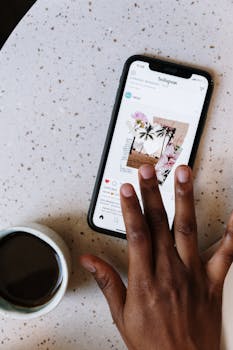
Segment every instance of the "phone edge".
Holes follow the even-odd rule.
[[[96,232],[105,234],[109,236],[113,236],[119,238],[127,239],[126,234],[101,228],[95,225],[93,221],[94,210],[95,208],[99,192],[101,181],[104,171],[108,153],[109,149],[111,145],[111,139],[115,129],[115,126],[118,114],[116,113],[119,108],[121,101],[121,97],[123,93],[123,89],[127,78],[127,73],[132,62],[139,60],[150,63],[151,59],[152,60],[163,63],[169,63],[169,65],[178,66],[195,72],[207,78],[208,82],[208,87],[207,92],[205,98],[205,102],[201,112],[196,134],[194,140],[192,150],[189,159],[188,165],[192,168],[194,164],[195,159],[199,145],[201,136],[203,132],[206,121],[211,98],[214,86],[214,82],[211,74],[207,70],[201,69],[183,64],[176,63],[163,60],[148,56],[140,55],[132,55],[125,61],[119,83],[115,99],[115,101],[108,128],[106,137],[104,145],[102,152],[94,187],[92,194],[90,203],[87,215],[87,222],[90,228]],[[173,225],[172,230],[173,232]]]

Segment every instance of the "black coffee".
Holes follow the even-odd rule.
[[[59,258],[54,249],[42,240],[31,234],[24,232],[15,232],[0,239],[0,296],[15,305],[27,307],[33,307],[42,305],[49,301],[54,295],[60,286],[62,281],[60,262]]]

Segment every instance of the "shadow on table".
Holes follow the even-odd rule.
[[[0,49],[1,49],[7,39],[18,23],[21,19],[36,1],[36,0],[9,0],[5,1],[1,1],[0,4]]]
[[[73,291],[77,288],[87,288],[92,282],[92,276],[83,269],[79,264],[78,257],[82,254],[88,253],[96,255],[110,263],[121,275],[124,280],[127,278],[127,242],[126,240],[113,237],[98,233],[90,229],[86,221],[86,216],[78,216],[78,213],[68,214],[64,213],[62,216],[46,218],[36,221],[39,223],[47,225],[58,233],[64,240],[67,244],[71,253],[72,261],[72,274],[69,285],[68,291]]]

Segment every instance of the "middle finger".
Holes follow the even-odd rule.
[[[147,164],[140,167],[139,172],[139,179],[142,198],[143,202],[144,212],[149,227],[151,232],[153,247],[157,252],[162,251],[162,252],[170,250],[174,251],[174,243],[169,228],[168,221],[165,209],[162,200],[157,181],[155,170],[152,166]]]
[[[128,242],[128,248],[129,270],[128,276],[129,278],[129,282],[133,282],[133,284],[137,284],[143,280],[150,281],[152,277],[152,266],[153,268],[152,259],[152,253],[150,232],[149,231],[148,226],[142,213],[139,201],[132,185],[128,184],[124,184],[120,189],[122,211],[126,229]]]

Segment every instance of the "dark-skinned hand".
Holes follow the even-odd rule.
[[[175,174],[175,204],[174,239],[170,231],[167,218],[158,187],[154,168],[149,165],[143,165],[139,170],[139,180],[144,210],[143,214],[136,194],[132,185],[124,184],[120,190],[122,210],[127,233],[129,266],[128,267],[128,284],[127,288],[114,268],[99,258],[92,255],[83,255],[80,259],[82,265],[93,275],[106,298],[113,318],[123,339],[130,350],[219,350],[220,344],[222,293],[224,280],[233,259],[233,213],[230,218],[221,244],[217,251],[206,263],[202,261],[198,251],[197,236],[197,229],[194,204],[192,171],[189,167],[182,165],[177,168]]]

